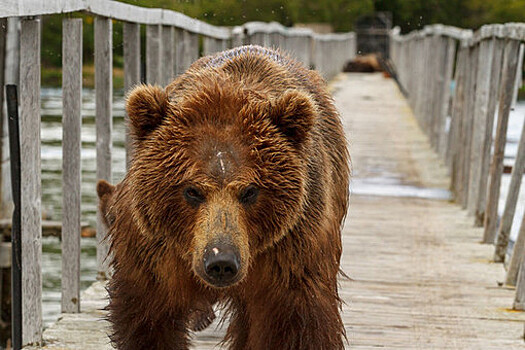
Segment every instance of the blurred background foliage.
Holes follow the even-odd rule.
[[[388,11],[393,13],[394,25],[400,26],[404,33],[420,28],[428,24],[439,23],[474,29],[486,23],[501,23],[525,20],[525,0],[315,0],[140,0],[119,0],[123,2],[144,7],[156,7],[174,10],[215,25],[228,26],[238,25],[250,21],[277,21],[289,27],[301,23],[328,23],[337,32],[350,31],[358,17],[378,11]],[[44,17],[42,57],[44,67],[43,82],[60,82],[62,15]],[[72,16],[84,18],[84,61],[87,71],[92,70],[89,66],[93,61],[93,17],[83,14],[75,14]],[[122,67],[122,23],[114,21],[114,62],[117,69]]]

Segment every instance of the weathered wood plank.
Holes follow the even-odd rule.
[[[112,46],[112,24],[111,19],[102,17],[95,17],[95,79],[96,101],[96,120],[97,168],[96,172],[97,178],[111,181],[112,172],[111,167],[112,138],[111,134],[112,130],[112,101],[113,97],[112,66],[113,59]],[[109,260],[108,255],[108,243],[103,240],[108,232],[103,222],[99,209],[97,212],[97,223],[96,227],[97,245],[97,258],[98,278],[103,279],[107,278]]]
[[[157,25],[148,25],[146,28],[146,79],[147,83],[153,85],[157,84],[161,84],[161,55],[162,51],[161,34],[161,26]]]
[[[175,51],[174,28],[171,26],[162,26],[162,52],[160,65],[161,69],[160,76],[160,83],[162,86],[166,86],[171,83],[175,75],[174,71],[175,67]]]
[[[512,171],[510,184],[503,214],[500,221],[497,238],[495,253],[495,261],[502,262],[505,260],[506,253],[515,213],[523,175],[525,168],[525,127],[522,126],[522,132],[517,154],[515,159],[515,163]]]
[[[516,291],[514,303],[513,308],[517,310],[525,310],[525,259],[523,256],[525,240],[525,215],[522,221],[520,230],[518,238],[516,244],[520,243],[520,252],[515,251],[513,254],[516,260],[512,270],[508,271],[512,273],[507,276],[507,282],[512,282],[513,275],[517,274],[516,283]]]
[[[493,97],[500,95],[499,94],[502,66],[503,53],[504,49],[504,40],[493,38],[493,49],[494,55],[491,70],[491,74],[489,96],[492,96],[489,101],[486,113],[487,113],[483,146],[483,153],[481,159],[480,177],[475,215],[475,225],[479,227],[483,226],[485,213],[487,193],[487,186],[489,178],[490,159],[493,137],[494,123],[497,104],[497,99]],[[494,243],[492,242],[484,242],[485,243]]]
[[[40,131],[41,127],[40,114],[40,47],[41,25],[38,19],[21,20],[20,45],[20,124],[21,159],[21,228],[22,238],[21,242],[22,258],[22,311],[23,345],[42,342],[42,291],[41,260],[42,249],[41,230],[41,172]]]
[[[75,313],[80,312],[80,245],[81,223],[81,127],[82,117],[81,113],[82,91],[82,19],[78,18],[68,18],[63,20],[63,50],[62,54],[63,62],[63,81],[62,85],[63,93],[63,140],[62,144],[63,152],[63,183],[62,248],[62,275],[61,296],[62,312]]]
[[[455,40],[450,38],[446,38],[447,46],[446,44],[447,51],[445,63],[444,82],[442,85],[442,97],[440,109],[440,119],[437,124],[438,142],[438,150],[443,159],[445,159],[447,143],[446,121],[448,116],[451,96],[451,91],[450,86],[453,78],[454,66],[456,55],[456,49],[457,45]]]
[[[175,28],[175,72],[177,76],[184,73],[185,69],[184,67],[185,63],[184,56],[185,56],[186,46],[184,30]]]
[[[141,77],[141,59],[140,61],[141,53],[140,24],[125,22],[123,25],[123,36],[124,74],[124,88],[127,94],[136,84],[140,83]],[[129,119],[127,113],[125,114],[126,126],[126,136],[125,140],[126,144],[126,167],[128,170],[133,152],[129,131]]]
[[[470,160],[470,174],[468,196],[468,210],[471,215],[475,214],[480,189],[479,185],[481,174],[483,164],[481,160],[483,155],[487,123],[489,99],[495,97],[490,95],[491,70],[494,54],[494,41],[490,40],[486,40],[479,43],[479,63],[477,75],[475,100],[474,109],[474,119],[472,141],[472,150]]]
[[[225,39],[230,38],[230,29],[225,27],[218,27],[192,18],[180,13],[168,10],[147,8],[135,6],[115,1],[108,2],[107,0],[48,0],[44,1],[38,0],[8,0],[0,3],[0,17],[15,17],[65,13],[84,11],[100,16],[117,20],[145,24],[155,24],[176,26],[180,28],[208,36]]]
[[[525,278],[518,279],[518,275],[521,269],[525,275],[525,271],[522,265],[524,260],[525,250],[525,216],[524,214],[521,224],[517,239],[514,245],[513,250],[507,272],[505,284],[512,286],[518,285],[517,298],[523,302],[525,307],[525,283]],[[519,308],[522,310],[524,308]]]
[[[469,199],[471,165],[470,158],[471,160],[472,147],[473,131],[475,123],[475,101],[477,90],[477,86],[476,84],[478,71],[479,49],[478,45],[470,48],[469,56],[470,58],[470,63],[469,70],[470,68],[469,83],[467,93],[467,103],[465,111],[465,137],[463,140],[462,150],[464,154],[462,161],[464,167],[462,177],[462,186],[461,203],[463,208],[467,208]]]
[[[512,95],[516,74],[518,57],[518,53],[520,42],[512,40],[506,40],[503,62],[503,68],[499,99],[499,105],[497,129],[496,137],[494,143],[494,149],[490,171],[490,183],[488,189],[487,204],[485,213],[484,224],[485,229],[483,242],[494,242],[497,231],[498,201],[500,192],[501,177],[503,170],[503,164],[504,152],[508,122],[513,93]]]

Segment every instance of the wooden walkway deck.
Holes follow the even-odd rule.
[[[344,249],[342,268],[353,280],[342,280],[340,293],[346,303],[343,311],[349,342],[348,348],[363,349],[524,349],[523,334],[525,314],[510,310],[515,292],[497,286],[504,276],[502,265],[490,263],[493,247],[480,244],[482,229],[472,228],[472,221],[459,206],[447,200],[448,179],[444,168],[418,127],[409,107],[392,80],[386,80],[380,75],[354,75],[341,75],[333,84],[336,102],[342,114],[350,143],[354,172],[350,210],[343,233]],[[100,320],[104,312],[98,311],[106,302],[102,286],[98,284],[88,290],[82,305],[85,314],[67,315],[43,334],[49,344],[43,349],[111,349],[106,336],[107,324]],[[196,334],[194,349],[213,349],[221,337],[222,332],[213,326],[204,332]]]

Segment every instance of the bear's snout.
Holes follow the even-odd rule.
[[[240,268],[240,255],[238,249],[230,244],[218,243],[209,245],[204,249],[203,262],[205,278],[211,285],[218,287],[227,287],[237,282]]]

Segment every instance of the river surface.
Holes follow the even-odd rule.
[[[42,93],[42,205],[46,219],[61,220],[62,208],[62,182],[61,178],[62,168],[62,155],[61,140],[62,136],[61,119],[62,112],[61,89],[43,88]],[[94,90],[85,89],[83,93],[82,116],[82,207],[82,220],[95,228],[96,214],[96,175],[95,171],[96,161],[95,102]],[[43,239],[43,314],[45,326],[55,321],[60,313],[60,299],[61,265],[60,242],[57,238],[47,237]],[[113,105],[114,122],[113,127],[113,151],[112,156],[113,184],[121,180],[125,170],[125,149],[124,100],[122,91],[115,93]],[[417,188],[413,189],[390,183],[389,176],[385,173],[385,181],[369,184],[362,183],[362,187],[356,183],[352,191],[356,194],[363,192],[367,194],[395,196],[410,196],[430,198],[446,198],[446,191],[428,193]],[[96,248],[95,239],[83,238],[81,258],[81,283],[84,290],[96,279]],[[525,117],[525,103],[521,102],[511,116],[508,134],[509,141],[505,151],[507,164],[512,164],[517,150],[517,145]],[[521,191],[512,237],[516,237],[525,208],[525,183]],[[502,183],[502,192],[499,208],[502,213],[511,175],[504,175]]]

